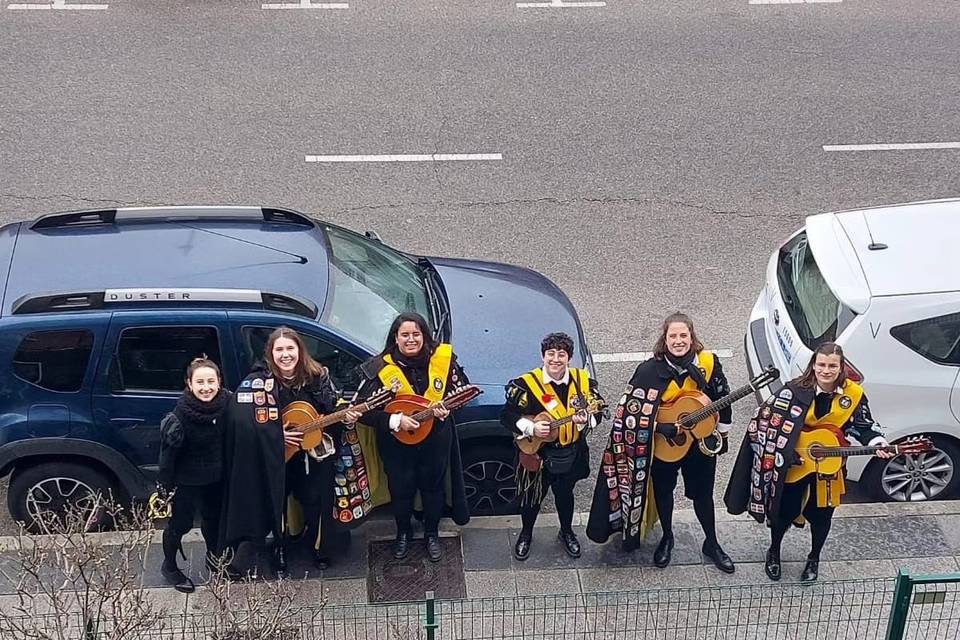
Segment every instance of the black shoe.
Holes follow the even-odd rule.
[[[706,542],[702,546],[702,551],[704,555],[712,560],[716,567],[725,573],[730,574],[735,573],[735,566],[732,560],[721,547],[718,543],[710,544]]]
[[[818,580],[819,566],[819,559],[812,559],[808,558],[800,577],[801,583],[812,583]]]
[[[399,560],[407,557],[409,550],[410,533],[398,533],[395,541],[392,547],[392,554],[394,558]]]
[[[532,541],[532,536],[525,534],[521,532],[515,545],[514,550],[514,557],[519,561],[523,561],[527,559],[529,555]]]
[[[169,568],[165,562],[161,566],[161,572],[166,581],[174,587],[176,591],[183,593],[193,593],[195,590],[195,584],[175,565]]]
[[[284,545],[277,545],[274,550],[274,568],[277,575],[286,575],[288,568],[286,553],[286,549]]]
[[[767,550],[764,566],[764,570],[768,578],[773,581],[779,581],[782,576],[782,569],[779,554],[775,554],[771,549]]]
[[[668,534],[662,538],[655,551],[653,557],[653,562],[656,567],[663,568],[670,564],[674,545],[674,538],[672,534]]]
[[[434,534],[425,536],[425,545],[428,557],[431,562],[436,562],[440,561],[443,555],[443,551],[439,537]]]
[[[331,558],[327,553],[315,549],[313,552],[313,559],[315,567],[320,570],[325,570],[329,568],[331,564]]]
[[[568,532],[560,531],[558,534],[558,540],[560,541],[568,555],[573,558],[579,558],[581,555],[581,546],[576,536],[572,531]]]

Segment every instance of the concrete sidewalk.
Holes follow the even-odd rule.
[[[582,533],[586,514],[578,514],[574,523],[583,546],[583,556],[575,561],[565,554],[556,538],[557,523],[555,514],[544,513],[539,520],[530,557],[524,563],[514,560],[511,552],[519,530],[519,517],[483,517],[473,519],[466,528],[446,527],[442,535],[461,535],[467,597],[500,597],[521,594],[581,593],[656,588],[759,584],[767,583],[761,564],[769,539],[767,529],[745,516],[735,518],[718,509],[718,532],[721,543],[737,564],[736,574],[726,576],[704,560],[700,552],[702,535],[692,510],[679,510],[675,515],[676,544],[671,567],[657,570],[650,560],[660,534],[654,534],[640,549],[627,555],[614,539],[605,545],[593,545]],[[923,573],[943,573],[960,571],[960,500],[912,504],[852,504],[839,507],[821,565],[821,581],[894,576],[900,568]],[[293,549],[290,560],[290,577],[305,580],[296,584],[298,603],[315,604],[325,598],[330,605],[368,602],[369,541],[392,538],[393,521],[375,520],[354,531],[349,549],[326,571],[315,570],[305,549]],[[171,612],[203,610],[206,590],[199,587],[196,593],[186,597],[167,587],[159,571],[161,557],[158,531],[148,557],[144,580],[154,596]],[[784,582],[796,581],[809,547],[809,529],[789,531],[783,547]],[[184,540],[188,562],[180,564],[200,587],[207,576],[202,567],[203,545],[196,530]],[[14,538],[0,538],[0,564],[9,571],[15,565]],[[0,579],[0,606],[11,606],[13,589],[10,582]],[[119,534],[100,534],[105,544],[117,544]]]

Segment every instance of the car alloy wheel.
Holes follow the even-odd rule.
[[[888,461],[881,471],[881,482],[884,493],[892,499],[898,501],[921,501],[937,498],[950,485],[954,475],[954,462],[948,453],[938,448],[934,448],[929,451],[914,455],[902,455]]]
[[[464,468],[464,480],[467,503],[471,514],[479,515],[500,513],[514,501],[517,493],[516,489],[514,467],[500,460],[480,460]]]
[[[51,477],[43,480],[31,486],[26,495],[26,504],[27,512],[34,522],[42,523],[51,513],[62,519],[70,510],[75,510],[76,515],[82,518],[87,529],[95,522],[97,514],[97,493],[93,488],[78,479],[66,477]]]

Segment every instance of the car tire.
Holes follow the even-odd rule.
[[[28,531],[36,533],[45,529],[34,515],[46,509],[58,515],[62,526],[62,518],[69,505],[84,507],[85,503],[92,503],[94,496],[98,494],[109,500],[118,498],[119,494],[113,483],[105,474],[90,466],[69,462],[46,462],[14,470],[8,489],[8,508],[14,520],[23,523]],[[87,528],[102,529],[107,528],[109,518],[103,514],[102,509],[92,514]]]
[[[874,498],[880,501],[924,501],[930,499],[948,499],[956,496],[960,480],[960,447],[955,441],[945,436],[930,436],[934,448],[928,452],[909,457],[906,461],[904,456],[887,460],[875,459],[870,462],[860,482]],[[908,499],[906,488],[899,489],[904,473],[919,472],[918,481]],[[921,470],[916,465],[926,467]]]
[[[462,452],[463,473],[468,505],[471,515],[509,515],[519,512],[516,490],[514,449],[508,441],[484,441],[472,442],[468,440],[461,444]]]

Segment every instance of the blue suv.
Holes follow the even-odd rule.
[[[363,235],[285,209],[217,206],[114,209],[53,214],[0,227],[0,469],[0,477],[11,475],[7,502],[13,518],[30,524],[36,512],[88,500],[96,492],[111,492],[125,501],[146,499],[153,487],[159,451],[158,425],[182,391],[185,365],[200,353],[221,363],[227,387],[234,388],[261,355],[268,334],[278,325],[289,325],[304,335],[313,356],[326,365],[340,388],[349,391],[358,385],[357,365],[382,347],[389,324],[400,310],[415,309],[431,319],[441,339],[452,342],[471,380],[486,389],[482,397],[457,412],[469,502],[474,514],[514,513],[513,444],[497,422],[505,381],[539,362],[538,340],[549,331],[566,331],[578,342],[577,365],[593,369],[579,321],[569,300],[550,280],[531,270],[497,263],[410,255],[385,246],[374,233]]]

